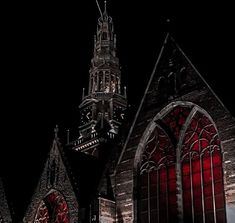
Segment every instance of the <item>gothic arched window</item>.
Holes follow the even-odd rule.
[[[205,223],[222,223],[226,222],[225,215],[225,203],[223,177],[222,158],[222,154],[220,142],[216,128],[208,115],[198,107],[191,104],[187,106],[176,106],[166,112],[156,120],[151,132],[146,139],[139,170],[138,181],[139,194],[138,195],[138,213],[141,223],[162,223],[179,222],[183,220],[184,222]]]
[[[141,222],[162,222],[161,219],[166,219],[166,222],[174,222],[176,215],[176,186],[175,163],[175,151],[170,139],[164,130],[159,126],[157,126],[149,138],[146,147],[145,151],[143,155],[142,162],[140,169],[140,181],[141,185],[140,190],[141,190],[140,197],[140,212]]]
[[[105,87],[104,92],[109,93],[110,91],[110,76],[109,72],[105,72]]]
[[[114,74],[111,74],[111,92],[114,93],[116,92],[116,79]]]
[[[54,191],[46,196],[41,202],[37,211],[34,223],[69,223],[69,215],[68,206],[66,202],[64,197],[57,191]]]
[[[224,207],[225,207],[222,165],[222,156],[220,143],[217,131],[214,125],[207,116],[199,112],[197,112],[192,118],[189,123],[186,130],[181,150],[182,187],[183,193],[183,207],[184,219],[191,219],[195,222],[221,223],[225,222],[225,212]]]
[[[98,87],[98,91],[103,91],[103,81],[104,77],[103,72],[100,71],[99,74],[98,78],[99,82],[97,83],[99,83]]]

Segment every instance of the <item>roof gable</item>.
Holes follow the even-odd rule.
[[[189,101],[198,104],[208,110],[208,101],[206,97],[214,98],[209,103],[219,106],[227,112],[227,110],[223,104],[194,66],[172,37],[168,34],[167,34],[154,67],[145,91],[136,114],[127,137],[121,156],[119,158],[118,165],[121,161],[124,153],[127,147],[137,145],[139,138],[140,140],[141,134],[140,129],[144,130],[155,115],[168,104],[175,101]],[[132,138],[135,139],[133,142]]]
[[[69,177],[61,154],[62,148],[56,133],[53,143],[43,170],[42,174],[30,203],[27,210],[23,222],[33,222],[37,212],[37,210],[42,200],[53,191],[57,191],[63,195],[68,205],[70,212],[70,218],[72,222],[77,221],[78,213],[77,215],[78,209],[78,202],[71,182]]]

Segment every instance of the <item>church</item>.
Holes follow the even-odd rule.
[[[79,106],[80,116],[79,132],[75,139],[71,137],[68,130],[66,143],[61,143],[59,136],[59,127],[55,125],[53,142],[48,154],[41,176],[28,204],[27,209],[19,217],[9,206],[8,198],[4,186],[4,179],[0,179],[0,223],[20,222],[25,223],[164,223],[230,223],[234,222],[235,204],[235,120],[205,80],[169,33],[166,35],[151,75],[137,110],[131,118],[129,113],[127,89],[122,84],[122,77],[117,50],[117,41],[112,18],[108,11],[105,1],[103,10],[98,6],[100,13],[97,24],[97,30],[94,39],[94,48],[89,73],[88,90],[83,89],[82,101]]]

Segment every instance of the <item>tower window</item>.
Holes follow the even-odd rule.
[[[107,40],[108,38],[107,32],[103,32],[102,35],[102,40]]]

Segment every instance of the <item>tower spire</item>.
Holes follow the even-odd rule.
[[[96,144],[98,145],[101,139],[106,137],[112,139],[118,134],[119,128],[123,121],[123,116],[127,106],[127,101],[126,96],[121,87],[121,72],[119,63],[119,59],[116,54],[116,36],[114,33],[113,21],[107,12],[107,1],[104,0],[104,7],[102,13],[98,0],[95,1],[101,15],[98,19],[96,33],[94,37],[94,46],[93,57],[91,60],[91,66],[89,72],[90,74],[88,92],[86,96],[84,91],[83,93],[82,102],[79,107],[80,109],[80,124],[79,128],[80,132],[80,136],[78,140],[78,146],[74,149],[86,152],[94,155]]]

